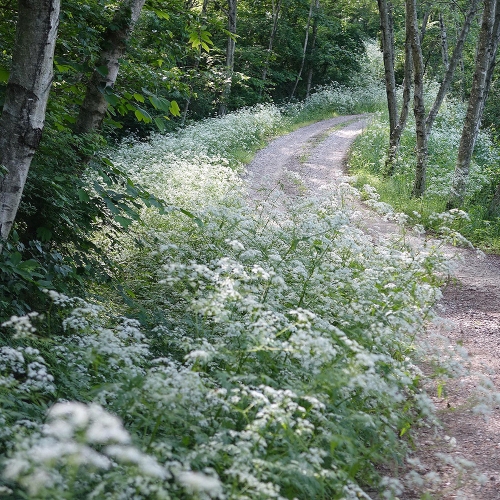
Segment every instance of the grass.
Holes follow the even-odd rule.
[[[355,186],[361,188],[366,184],[373,186],[380,196],[380,200],[393,206],[396,211],[407,214],[411,223],[420,224],[432,232],[435,228],[435,215],[446,211],[446,204],[455,162],[461,129],[461,114],[458,105],[448,101],[436,123],[429,141],[429,157],[426,194],[421,198],[412,198],[411,193],[414,179],[415,145],[413,125],[409,123],[403,135],[394,175],[388,178],[384,173],[385,154],[388,142],[388,129],[386,117],[380,113],[375,115],[367,131],[356,140],[351,151],[349,162],[350,172],[356,177]],[[500,252],[500,218],[487,215],[487,208],[495,186],[500,180],[500,170],[498,166],[500,148],[494,144],[486,132],[482,132],[479,137],[469,179],[468,193],[463,209],[468,215],[468,219],[461,218],[453,227],[475,246],[487,252]]]

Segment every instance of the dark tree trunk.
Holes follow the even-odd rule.
[[[227,0],[228,10],[228,30],[230,34],[227,41],[226,56],[225,80],[221,99],[221,103],[219,107],[219,115],[224,116],[227,112],[227,102],[230,95],[231,94],[232,80],[234,69],[235,45],[235,40],[234,35],[236,35],[237,21],[237,0]]]
[[[311,47],[311,55],[314,56],[315,49],[317,37],[318,25],[318,20],[320,4],[320,0],[316,0],[315,5],[315,10],[313,22],[312,38]],[[310,97],[311,85],[312,87],[313,69],[313,64],[311,64],[308,71],[307,83],[306,92],[306,98]]]
[[[105,98],[106,89],[112,89],[116,81],[120,64],[120,60],[126,52],[127,42],[138,19],[145,0],[125,0],[117,11],[109,27],[105,32],[102,44],[100,58],[96,66],[99,70],[95,69],[87,86],[85,97],[78,116],[74,129],[76,133],[82,134],[91,132],[100,128],[108,107],[108,103]],[[102,68],[107,68],[104,72]]]
[[[270,62],[275,38],[277,33],[279,16],[281,10],[282,0],[272,0],[272,7],[273,25],[271,31],[266,57],[262,74],[262,85],[259,92],[259,97],[262,95],[267,77],[267,73],[269,69]]]
[[[0,177],[0,239],[6,241],[15,219],[30,166],[32,158],[39,144],[44,124],[46,107],[53,76],[53,58],[58,26],[60,0],[19,0],[15,43],[12,58],[12,68],[7,85],[5,101],[0,119],[0,164],[7,169],[5,175]]]
[[[390,134],[389,148],[385,168],[386,176],[391,176],[394,174],[395,164],[402,134],[405,128],[409,112],[409,105],[411,96],[412,78],[412,66],[413,64],[410,37],[409,25],[410,24],[406,23],[405,58],[403,89],[403,100],[400,114],[396,125]]]
[[[394,63],[395,60],[392,15],[392,5],[385,0],[378,0],[380,20],[381,37],[384,67],[385,84],[386,90],[389,118],[390,134],[392,134],[398,122],[396,90]]]
[[[314,0],[311,0],[306,26],[304,43],[302,52],[301,65],[298,72],[292,91],[290,95],[290,101],[294,96],[304,68],[307,51],[308,46],[309,34],[312,16],[313,12]]]

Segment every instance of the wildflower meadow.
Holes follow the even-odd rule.
[[[65,499],[344,499],[370,498],[376,491],[384,498],[395,498],[402,490],[400,480],[385,476],[379,464],[400,463],[408,451],[412,429],[434,410],[420,384],[421,373],[415,365],[416,339],[434,316],[433,307],[440,296],[439,286],[447,273],[447,263],[432,246],[416,252],[399,237],[376,243],[357,226],[358,215],[352,203],[361,193],[345,183],[330,189],[324,197],[298,199],[284,210],[269,201],[255,203],[247,200],[243,158],[294,120],[318,108],[345,113],[362,111],[367,94],[383,103],[384,93],[380,86],[357,91],[324,88],[295,110],[263,105],[192,125],[177,133],[153,136],[149,141],[127,140],[108,154],[113,163],[173,208],[164,212],[144,207],[140,218],[108,251],[114,286],[96,285],[93,296],[82,299],[46,290],[52,302],[48,310],[12,318],[3,325],[11,333],[0,351],[0,432],[1,466],[0,494],[8,498]]]

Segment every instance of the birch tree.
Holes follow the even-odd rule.
[[[461,206],[464,200],[469,171],[476,140],[478,135],[485,103],[491,82],[500,36],[500,0],[484,0],[483,14],[476,57],[475,69],[471,92],[459,146],[458,154],[449,197],[447,207],[449,209]]]
[[[388,152],[386,163],[386,171],[387,175],[392,175],[394,170],[394,165],[399,147],[401,137],[406,124],[409,108],[409,104],[411,88],[412,64],[411,46],[409,38],[408,23],[406,25],[405,60],[403,88],[403,100],[399,117],[398,111],[396,85],[395,76],[395,51],[393,17],[393,5],[385,0],[378,0],[382,46],[384,66],[385,83],[389,116],[390,135]]]
[[[2,241],[6,240],[10,232],[16,216],[26,180],[33,156],[40,142],[45,119],[45,112],[53,76],[53,62],[60,7],[60,0],[19,0],[15,42],[12,58],[12,67],[7,85],[5,101],[0,121],[0,165],[4,171],[0,179],[0,236]]]
[[[100,58],[87,85],[85,97],[75,124],[75,132],[81,134],[90,132],[100,128],[108,107],[108,103],[106,99],[106,92],[113,88],[117,78],[120,65],[120,60],[126,52],[127,42],[139,17],[142,8],[146,0],[123,0],[120,5],[103,37]]]

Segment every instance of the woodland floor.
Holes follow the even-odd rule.
[[[408,486],[400,498],[406,500],[423,498],[449,500],[455,499],[500,500],[500,401],[491,398],[500,392],[500,255],[487,255],[481,260],[475,251],[443,246],[443,250],[453,258],[460,257],[455,275],[443,289],[443,298],[438,306],[440,316],[449,323],[443,334],[443,328],[431,327],[426,334],[425,340],[440,358],[451,359],[456,348],[463,347],[469,355],[460,361],[465,370],[453,379],[435,378],[429,364],[423,360],[419,368],[428,375],[424,383],[436,407],[440,426],[423,426],[413,435],[415,450],[411,458],[419,458],[419,465],[389,466],[383,473],[404,479],[414,469],[422,479],[424,484]],[[367,124],[367,116],[357,115],[333,118],[300,129],[274,141],[258,153],[248,168],[248,184],[250,196],[256,201],[269,195],[271,188],[276,200],[318,195],[325,184],[345,181],[345,169],[349,147]],[[357,208],[360,225],[375,239],[394,237],[400,230],[361,204]],[[411,245],[420,245],[423,241],[412,237]],[[299,173],[302,181],[297,181],[295,173]]]

